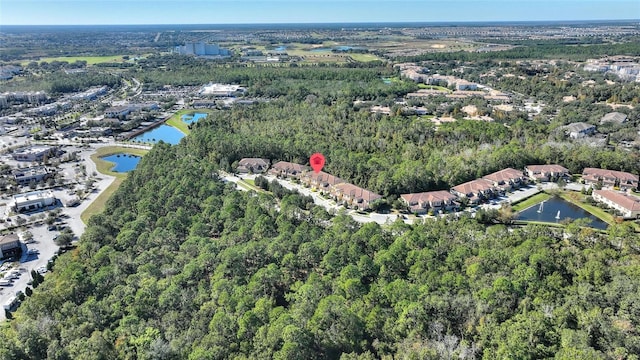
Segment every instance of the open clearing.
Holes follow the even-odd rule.
[[[111,62],[126,62],[123,58],[124,55],[113,55],[111,56],[81,56],[59,57],[49,57],[41,58],[38,60],[22,60],[21,65],[26,65],[33,61],[39,62],[51,62],[56,61],[72,63],[78,61],[86,61],[88,65],[92,65],[100,63]]]

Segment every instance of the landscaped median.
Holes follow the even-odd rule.
[[[96,165],[98,172],[107,175],[116,177],[113,181],[84,211],[81,215],[81,219],[85,224],[92,215],[100,213],[104,209],[106,202],[118,188],[127,175],[127,173],[120,173],[111,171],[111,169],[114,165],[114,163],[103,160],[102,157],[120,153],[126,153],[141,156],[145,155],[149,150],[125,147],[114,146],[112,147],[105,147],[97,149],[95,153],[91,155],[91,159]]]

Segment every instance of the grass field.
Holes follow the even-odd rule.
[[[238,181],[238,185],[246,189],[251,190],[258,192],[265,192],[264,190],[255,186],[255,181],[251,179],[243,179]]]
[[[429,89],[445,91],[452,93],[453,91],[445,87],[433,85],[419,84],[418,83],[418,87],[421,89]]]
[[[103,211],[105,207],[107,201],[111,196],[117,190],[124,179],[124,177],[116,177],[109,187],[102,192],[85,210],[81,215],[81,220],[86,224],[90,217]]]
[[[88,65],[92,65],[100,63],[111,62],[124,62],[123,55],[114,55],[112,56],[82,56],[60,57],[49,57],[41,58],[36,62],[42,62],[44,61],[49,62],[56,61],[72,63],[76,61],[86,61]],[[37,60],[24,60],[20,62],[22,66],[26,65],[31,62]]]
[[[354,60],[360,62],[368,62],[372,61],[383,60],[377,56],[373,54],[363,53],[348,53],[349,56]]]
[[[512,204],[512,210],[518,212],[524,210],[541,202],[548,200],[552,196],[548,194],[543,192],[532,196],[519,202]]]
[[[114,172],[110,170],[114,165],[113,163],[101,159],[102,157],[119,153],[127,153],[142,156],[146,154],[149,150],[136,149],[124,147],[106,147],[98,149],[90,158],[96,163],[97,169],[100,173],[116,177],[114,181],[89,205],[81,215],[81,219],[85,224],[90,217],[103,211],[107,201],[118,188],[127,175],[126,173],[122,173]]]

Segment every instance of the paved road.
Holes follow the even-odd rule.
[[[315,204],[324,207],[328,212],[333,213],[345,208],[343,206],[337,205],[335,201],[323,197],[317,192],[298,184],[270,175],[262,175],[270,181],[276,180],[284,187],[290,190],[294,190],[303,195],[312,197]],[[394,222],[398,217],[398,215],[392,214],[380,214],[376,213],[364,214],[359,213],[354,210],[347,210],[347,213],[356,221],[362,223],[375,222],[382,225]],[[237,176],[226,173],[221,173],[221,175],[225,181],[232,182],[237,184],[239,180],[244,179],[255,179],[256,175],[241,175]],[[248,190],[238,184],[237,189],[245,191]],[[403,219],[407,223],[412,223],[413,219]]]

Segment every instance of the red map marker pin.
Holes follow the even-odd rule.
[[[314,153],[310,158],[310,163],[315,173],[319,173],[322,169],[325,163],[325,159],[323,155],[320,153]]]

